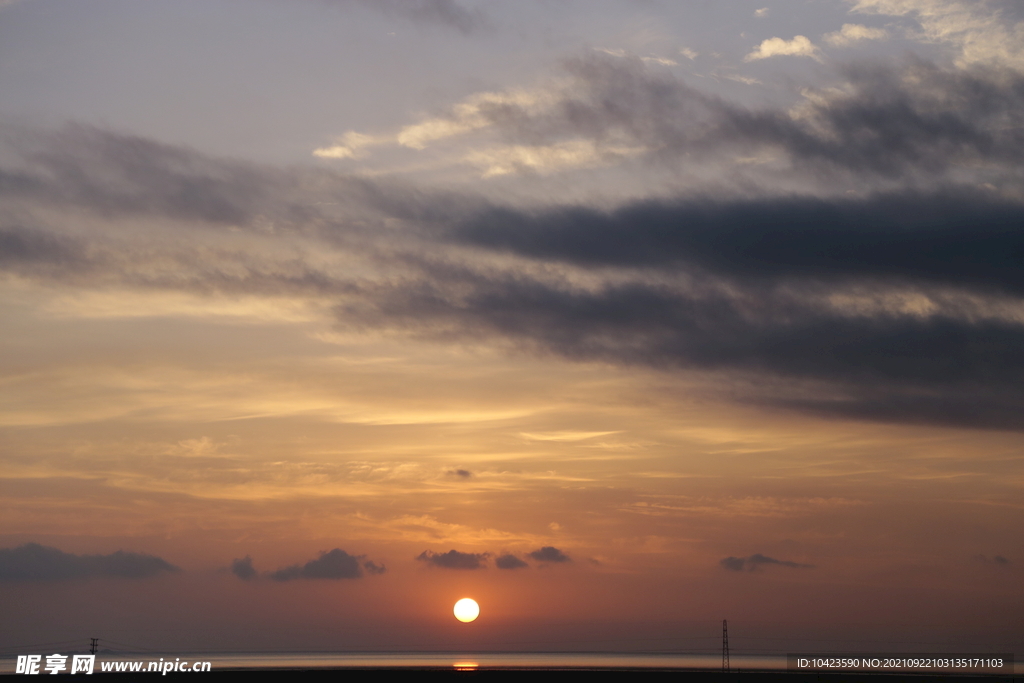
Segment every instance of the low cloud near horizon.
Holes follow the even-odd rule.
[[[102,577],[137,579],[150,578],[160,574],[179,572],[179,568],[159,557],[119,550],[107,555],[78,555],[64,552],[58,549],[34,543],[28,543],[17,547],[0,549],[0,581],[58,581]]]
[[[530,557],[539,562],[546,563],[560,563],[571,562],[571,558],[556,547],[550,546],[545,546],[528,554]]]
[[[270,578],[276,581],[286,581],[298,579],[357,579],[362,577],[364,570],[371,575],[385,574],[386,568],[382,565],[366,559],[366,555],[350,555],[339,547],[329,551],[320,553],[320,557],[309,561],[302,565],[297,564],[282,568],[269,574]],[[236,575],[244,578],[236,571]],[[244,565],[241,569],[245,571]]]
[[[430,565],[447,569],[473,570],[485,568],[491,553],[465,553],[452,549],[445,553],[437,553],[427,550],[415,558],[418,561],[424,562]]]
[[[753,571],[762,566],[768,566],[772,565],[790,568],[801,568],[805,569],[814,568],[814,565],[800,563],[772,558],[759,553],[756,553],[748,557],[744,558],[731,556],[720,560],[719,564],[722,568],[732,571],[742,571],[745,569]]]

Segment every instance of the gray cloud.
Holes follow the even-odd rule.
[[[489,553],[463,553],[453,549],[445,553],[435,553],[431,551],[425,551],[414,559],[425,562],[433,566],[451,569],[457,569],[472,570],[485,568],[487,559],[491,557]]]
[[[448,470],[447,474],[459,477],[464,479],[473,477],[472,472],[464,469]]]
[[[0,549],[0,581],[55,581],[96,577],[109,577],[139,579],[152,577],[165,572],[178,572],[178,568],[159,557],[149,555],[120,551],[107,555],[77,555],[63,552],[58,549],[33,543],[28,543],[15,548]]]
[[[545,546],[528,554],[535,560],[540,562],[551,563],[559,563],[570,562],[571,558],[560,550],[551,546]]]
[[[681,157],[705,158],[754,153],[758,150],[783,154],[791,163],[815,174],[829,168],[888,179],[911,173],[939,177],[952,168],[981,161],[1016,169],[1024,150],[1024,75],[1007,69],[947,70],[917,59],[900,66],[850,65],[842,69],[847,88],[815,93],[794,111],[769,108],[749,109],[699,91],[671,75],[647,68],[639,58],[627,59],[591,54],[564,63],[573,82],[556,92],[557,104],[540,112],[508,102],[482,109],[480,113],[511,138],[522,144],[550,144],[565,139],[586,138],[601,142],[612,140],[644,147],[649,158],[678,164]]]
[[[1024,204],[1000,199],[975,191],[947,188],[937,192],[884,193],[860,199],[793,197],[735,201],[639,202],[608,212],[582,207],[568,207],[532,212],[495,208],[462,222],[449,236],[455,241],[546,260],[564,261],[589,267],[603,266],[675,268],[687,266],[724,277],[831,281],[870,278],[962,286],[1024,293],[1024,271],[1018,265],[1024,250]]]
[[[815,565],[796,563],[796,562],[780,560],[757,553],[746,558],[730,557],[724,558],[719,562],[720,566],[731,571],[741,571],[745,569],[752,571],[756,570],[758,567],[766,565],[774,565],[792,568],[813,568]]]
[[[641,201],[606,210],[575,206],[523,209],[486,205],[482,199],[435,194],[313,170],[288,172],[211,159],[187,150],[79,126],[24,139],[22,165],[0,169],[0,268],[19,276],[86,287],[124,287],[311,297],[332,306],[340,326],[398,331],[420,337],[501,341],[523,351],[626,365],[723,372],[752,384],[737,400],[826,415],[1008,429],[1024,429],[1024,325],[1016,311],[1024,291],[1024,205],[1008,196],[915,175],[968,164],[1017,183],[1024,83],[1017,75],[993,71],[947,72],[919,62],[900,69],[852,69],[850,90],[809,102],[802,117],[779,111],[754,112],[719,101],[627,59],[586,58],[568,66],[582,87],[568,89],[546,115],[505,103],[480,110],[513,140],[539,142],[577,133],[594,139],[625,132],[657,155],[695,152],[730,156],[738,146],[776,145],[794,160],[820,161],[863,175],[909,174],[908,187],[855,198],[764,193],[754,198],[705,197]],[[114,227],[91,231],[69,229],[60,221],[81,215],[161,221],[152,234]],[[377,272],[361,277],[304,254],[299,247],[359,258]],[[497,270],[473,261],[481,254],[509,256]],[[902,297],[916,300],[913,306],[891,304]]]
[[[257,572],[253,565],[253,561],[249,555],[244,558],[234,559],[231,565],[231,572],[240,579],[247,580],[251,580],[257,578]]]
[[[832,309],[802,292],[774,286],[738,287],[731,293],[713,282],[685,288],[655,283],[629,282],[585,290],[567,284],[458,272],[450,285],[443,282],[443,275],[405,287],[379,289],[360,304],[338,308],[339,320],[364,320],[367,324],[421,330],[443,338],[452,335],[505,337],[526,349],[557,354],[572,359],[735,372],[774,379],[761,395],[754,386],[744,399],[808,411],[880,419],[1018,429],[1024,426],[1024,359],[1017,351],[1024,343],[1024,326],[1015,321],[941,310],[929,315],[888,310],[871,315]]]
[[[342,5],[358,5],[393,16],[399,16],[417,22],[436,23],[454,28],[466,34],[486,26],[486,21],[483,14],[478,9],[468,9],[455,0],[328,0],[332,3]]]
[[[384,566],[365,559],[365,555],[353,556],[338,548],[326,552],[322,552],[319,558],[307,562],[303,565],[294,565],[282,568],[270,574],[270,578],[279,581],[285,581],[299,579],[354,579],[362,577],[364,570],[371,574],[380,574],[386,571]]]
[[[513,554],[507,553],[497,557],[495,561],[497,568],[502,569],[515,569],[528,567],[528,564],[515,555]]]
[[[18,144],[25,161],[24,168],[0,174],[0,197],[41,200],[50,205],[86,207],[102,215],[149,214],[189,221],[194,220],[236,225],[249,223],[266,208],[269,196],[278,201],[287,187],[293,183],[285,174],[248,164],[210,159],[192,151],[133,136],[116,135],[91,127],[71,124],[56,132],[29,135]],[[301,214],[299,207],[292,206],[287,209]]]
[[[742,571],[746,563],[745,559],[731,556],[721,560],[719,564],[724,568],[733,571]]]

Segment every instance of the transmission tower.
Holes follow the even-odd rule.
[[[91,638],[90,653],[94,655],[97,653],[98,647],[98,638]]]
[[[722,669],[723,673],[729,673],[730,669],[730,659],[728,635],[727,620],[723,620],[722,635]]]

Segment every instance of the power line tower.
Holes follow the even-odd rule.
[[[727,620],[723,620],[722,635],[722,669],[723,673],[729,673],[730,669],[730,657],[728,635],[727,624]]]
[[[94,655],[97,653],[98,647],[98,638],[91,638],[90,653]]]

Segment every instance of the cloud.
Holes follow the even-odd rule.
[[[608,146],[601,146],[589,140],[568,140],[552,145],[526,146],[522,145],[498,146],[475,150],[466,155],[463,159],[466,163],[481,167],[485,178],[523,172],[552,173],[568,169],[590,168],[605,165],[623,158],[643,152],[643,148],[635,148]]]
[[[796,563],[796,562],[780,560],[757,553],[746,558],[730,557],[724,558],[719,562],[720,566],[731,571],[741,571],[745,569],[752,571],[756,570],[759,566],[772,565],[782,566],[790,568],[813,568],[815,565]]]
[[[736,74],[721,74],[721,77],[748,85],[758,85],[763,82],[755,78]]]
[[[459,477],[465,479],[471,478],[473,476],[472,472],[464,469],[448,470],[447,474]]]
[[[491,126],[495,121],[507,116],[518,116],[524,114],[542,113],[551,103],[547,92],[535,90],[513,89],[503,92],[484,92],[476,93],[453,105],[447,114],[403,127],[393,139],[397,144],[417,150],[424,149],[430,143]]]
[[[498,569],[515,569],[528,567],[528,564],[515,555],[507,553],[496,558],[495,563]]]
[[[957,51],[956,62],[959,67],[966,68],[977,65],[1006,66],[1019,70],[1024,69],[1024,21],[1013,18],[1010,8],[1019,8],[1019,3],[1008,3],[1006,8],[998,8],[994,3],[958,0],[847,0],[854,5],[850,12],[914,18],[920,27],[920,33],[910,33],[912,37],[924,42],[948,44]]]
[[[264,166],[211,158],[187,148],[168,145],[135,136],[115,134],[89,126],[70,124],[59,130],[45,133],[15,129],[5,131],[20,137],[14,150],[24,158],[18,170],[0,169],[0,196],[7,200],[35,201],[53,208],[84,208],[104,217],[148,216],[229,226],[250,226],[260,218],[272,217],[281,222],[295,223],[310,220],[315,214],[302,202],[290,201],[289,193],[296,187],[298,176]]]
[[[362,157],[366,148],[390,142],[388,137],[376,137],[359,133],[355,131],[348,131],[337,139],[334,144],[328,147],[318,148],[313,151],[314,156],[322,158],[344,159],[349,158],[354,159]]]
[[[571,558],[560,550],[551,546],[545,546],[528,554],[535,560],[540,562],[551,563],[559,563],[570,562]]]
[[[109,577],[139,579],[152,577],[162,573],[180,571],[177,567],[156,556],[118,551],[108,555],[77,555],[63,552],[58,549],[33,543],[28,543],[15,548],[0,549],[0,581],[55,581],[96,577]]]
[[[759,18],[766,17],[769,12],[769,7],[764,7],[754,11],[754,15]]]
[[[468,9],[456,0],[329,0],[340,5],[357,5],[389,15],[399,16],[420,23],[435,23],[455,28],[466,35],[487,25],[484,15],[478,9]]]
[[[643,269],[648,278],[626,279],[584,287],[560,280],[438,268],[417,286],[378,289],[365,304],[338,310],[339,318],[468,338],[505,338],[524,348],[580,360],[721,371],[757,379],[764,393],[751,386],[744,400],[802,411],[859,418],[1017,429],[1024,428],[1024,360],[1017,351],[1024,343],[1024,325],[1014,313],[976,308],[985,296],[1014,297],[1024,293],[1024,278],[1014,260],[1024,247],[1018,226],[1024,218],[1024,206],[975,194],[883,195],[862,200],[785,199],[747,202],[642,203],[613,213],[571,207],[544,212],[494,211],[461,225],[451,237],[461,243],[596,271],[603,268]]]
[[[1019,302],[1024,281],[1014,255],[1022,250],[1019,170],[1024,151],[1024,77],[1006,69],[947,70],[918,60],[894,67],[847,67],[844,88],[807,92],[804,103],[788,110],[743,108],[696,90],[663,70],[648,70],[639,59],[609,58],[589,53],[565,64],[566,79],[522,96],[496,92],[466,99],[463,115],[510,141],[600,140],[633,150],[636,167],[689,164],[741,173],[732,159],[765,153],[778,160],[742,191],[713,191],[591,207],[585,205],[503,206],[474,195],[422,191],[391,181],[365,181],[318,169],[283,171],[215,159],[187,150],[83,127],[21,137],[0,168],[0,270],[18,277],[76,287],[294,296],[333,311],[340,325],[436,339],[486,340],[533,353],[675,371],[696,369],[752,383],[739,400],[823,415],[1008,429],[1024,428]],[[374,264],[359,275],[325,264],[324,255]],[[785,175],[812,189],[797,195],[774,183]],[[84,221],[96,229],[71,229]]]
[[[744,108],[703,93],[662,70],[650,71],[637,58],[611,58],[594,53],[565,62],[566,78],[540,89],[476,94],[455,105],[450,113],[402,128],[393,142],[420,150],[436,140],[486,131],[502,139],[500,144],[475,143],[471,149],[456,153],[455,162],[479,167],[487,178],[523,172],[555,173],[640,159],[650,164],[699,164],[702,173],[735,167],[737,158],[775,158],[759,181],[769,187],[780,174],[813,183],[824,181],[864,184],[954,176],[958,182],[1006,182],[1020,186],[1015,170],[1024,151],[1021,115],[1024,105],[1024,76],[1004,70],[955,71],[912,59],[898,66],[844,66],[844,87],[804,91],[805,101],[787,110]]]
[[[764,40],[755,51],[748,54],[743,60],[747,62],[778,56],[800,56],[809,57],[821,62],[818,49],[806,36],[798,35],[788,41],[777,37]]]
[[[887,31],[883,29],[871,28],[857,24],[850,24],[848,23],[843,25],[839,31],[832,32],[824,35],[823,40],[832,45],[841,47],[864,40],[877,40],[884,39],[888,37]]]
[[[697,200],[678,202],[645,201],[626,205],[611,212],[574,206],[527,212],[494,207],[467,219],[450,232],[451,240],[548,261],[561,261],[593,267],[604,266],[678,268],[681,264],[735,278],[795,278],[837,282],[851,278],[890,279],[1024,294],[1024,273],[1018,268],[1016,255],[1024,248],[1024,233],[1016,229],[1024,219],[1024,204],[969,190],[934,193],[888,193],[853,199],[800,197],[722,201]]]
[[[369,560],[363,561],[363,569],[372,575],[379,575],[384,573],[387,571],[385,566],[383,564],[379,564]]]
[[[485,568],[487,559],[491,557],[489,553],[463,553],[453,549],[446,553],[435,553],[431,551],[425,551],[414,559],[425,562],[431,565],[448,569],[455,569],[472,570]]]
[[[285,581],[297,579],[354,579],[362,577],[364,569],[371,574],[380,574],[386,571],[385,567],[364,559],[365,555],[353,556],[338,548],[326,552],[322,552],[319,558],[309,561],[303,565],[294,565],[280,569],[270,574],[270,578],[279,581]]]
[[[239,559],[233,559],[231,566],[231,572],[240,579],[247,580],[251,580],[256,578],[257,574],[250,556]]]
[[[974,555],[974,559],[979,562],[985,564],[993,564],[1002,567],[1008,567],[1012,564],[1010,560],[1004,556],[1000,555],[996,555],[991,558],[982,554]]]
[[[720,562],[720,566],[731,571],[741,571],[744,567],[746,563],[745,559],[729,556],[731,557],[723,558]]]

